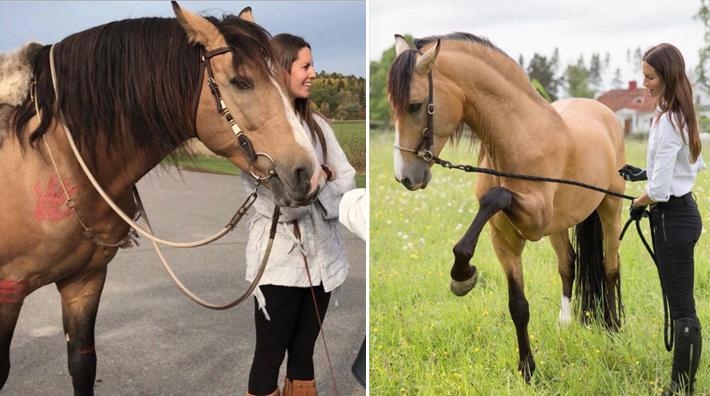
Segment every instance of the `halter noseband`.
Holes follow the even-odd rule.
[[[422,137],[416,149],[412,149],[394,145],[394,147],[402,151],[414,153],[417,157],[422,159],[427,162],[432,161],[435,157],[431,150],[433,143],[433,117],[435,113],[433,98],[433,80],[432,71],[429,69],[428,76],[428,84],[429,88],[428,101],[426,110],[427,114],[427,126],[422,131]]]
[[[203,62],[208,75],[207,81],[209,89],[216,101],[217,105],[217,111],[223,115],[229,124],[236,137],[238,145],[245,153],[249,160],[249,171],[252,176],[259,181],[264,181],[276,175],[273,168],[274,162],[272,158],[266,153],[255,151],[252,143],[235,121],[222,97],[211,67],[211,58],[232,51],[227,47],[222,47],[209,51],[202,47],[201,50],[201,62]],[[263,156],[271,162],[271,168],[266,176],[261,176],[257,175],[254,169],[254,164],[259,156]],[[202,78],[199,79],[201,84]]]

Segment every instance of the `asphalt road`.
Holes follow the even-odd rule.
[[[228,311],[211,311],[190,301],[179,292],[162,268],[148,240],[141,238],[139,247],[121,250],[110,264],[96,325],[97,377],[95,389],[97,395],[244,395],[253,351],[254,337],[252,300]],[[183,172],[181,177],[173,170],[155,170],[138,184],[156,234],[182,241],[200,239],[221,229],[246,196],[239,177]],[[71,379],[68,373],[58,291],[53,285],[48,285],[27,297],[17,325],[11,350],[12,369],[2,395],[72,395]],[[365,332],[365,243],[343,228],[347,252],[351,264],[349,277],[331,302],[325,321],[324,329],[339,395],[365,395],[364,391],[351,375],[350,368]],[[240,225],[236,230],[209,246],[193,249],[165,248],[164,252],[185,284],[203,298],[220,303],[230,301],[248,286],[244,278],[244,226]],[[315,354],[317,385],[320,395],[334,395],[333,386],[323,345],[319,338]]]

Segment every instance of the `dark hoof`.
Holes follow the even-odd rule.
[[[475,266],[471,266],[472,274],[469,278],[462,281],[457,281],[452,279],[450,284],[450,288],[453,294],[460,297],[466,295],[476,285],[478,277],[478,273]]]

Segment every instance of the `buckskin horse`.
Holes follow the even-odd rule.
[[[616,172],[625,162],[622,129],[613,112],[597,101],[586,99],[567,99],[548,104],[532,87],[525,73],[516,62],[487,40],[468,33],[454,33],[417,40],[413,49],[399,34],[395,38],[396,57],[388,74],[388,94],[395,121],[395,178],[409,190],[424,189],[431,178],[431,167],[447,141],[469,130],[480,143],[478,161],[481,167],[509,173],[573,180],[616,192],[624,192],[624,181]],[[515,326],[519,350],[518,370],[528,382],[536,369],[528,335],[529,306],[524,293],[521,255],[527,241],[536,241],[547,235],[556,254],[562,287],[559,323],[569,324],[573,316],[571,302],[573,283],[576,275],[575,297],[583,317],[602,317],[609,329],[618,329],[621,303],[618,253],[622,200],[612,195],[568,185],[481,174],[477,177],[475,193],[479,203],[479,210],[469,228],[453,248],[454,263],[451,269],[451,291],[458,296],[466,295],[475,285],[478,276],[476,266],[470,265],[482,227],[488,222],[493,248],[507,278],[510,315]],[[568,232],[571,227],[576,227],[577,250],[573,249]]]
[[[0,389],[6,382],[10,368],[9,352],[13,333],[25,296],[44,285],[55,283],[60,293],[69,367],[75,394],[92,394],[96,371],[94,325],[108,265],[127,236],[130,228],[109,208],[86,178],[71,150],[67,130],[78,143],[80,153],[100,185],[125,212],[135,215],[136,205],[131,192],[136,182],[184,141],[197,136],[211,151],[227,158],[242,170],[264,178],[280,207],[310,204],[317,193],[323,176],[307,137],[288,101],[270,47],[270,34],[254,22],[250,9],[218,19],[197,16],[172,3],[176,18],[145,18],[113,22],[71,35],[50,47],[32,43],[0,58],[0,172],[0,359]]]

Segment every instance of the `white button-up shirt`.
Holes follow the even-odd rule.
[[[696,179],[697,172],[705,167],[702,157],[698,157],[695,163],[690,163],[690,153],[687,128],[682,131],[682,136],[671,117],[671,112],[667,112],[659,117],[654,116],[650,129],[647,154],[647,168],[648,184],[646,188],[646,192],[650,199],[656,202],[667,202],[671,196],[681,197],[691,191]]]

